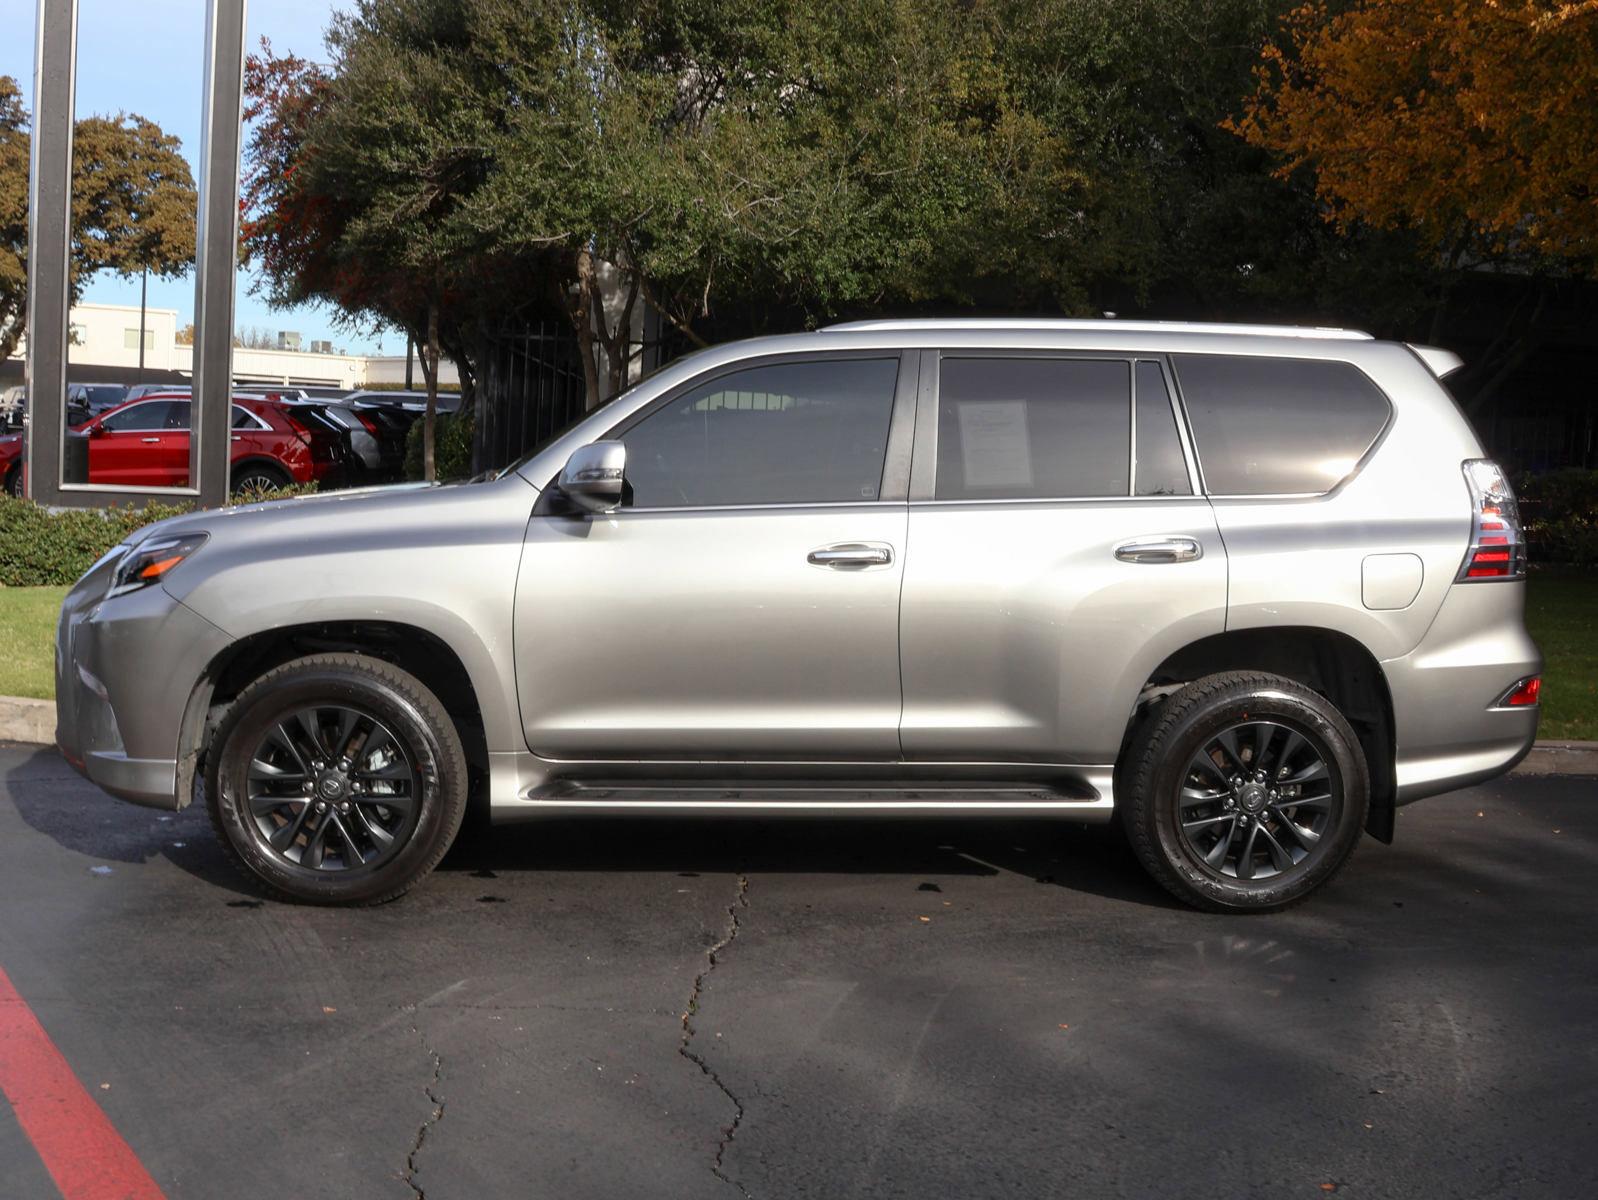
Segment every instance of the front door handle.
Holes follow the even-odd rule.
[[[875,566],[887,565],[892,562],[892,548],[884,543],[840,543],[810,551],[806,560],[813,565],[843,570],[857,570]]]
[[[158,443],[162,440],[158,437],[146,437],[141,438],[141,442],[149,444]]]
[[[1136,563],[1170,563],[1196,560],[1202,556],[1202,547],[1196,540],[1186,537],[1165,537],[1127,542],[1115,548],[1114,555],[1120,561]]]

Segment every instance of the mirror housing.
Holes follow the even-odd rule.
[[[569,458],[556,484],[560,492],[575,505],[590,513],[613,512],[622,502],[625,479],[626,447],[621,441],[598,441],[578,448]]]

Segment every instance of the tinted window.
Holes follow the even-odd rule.
[[[1326,493],[1347,477],[1380,433],[1391,411],[1385,395],[1354,365],[1334,361],[1179,354],[1174,360],[1207,489],[1219,495],[1257,495],[1283,493]]]
[[[148,431],[166,428],[173,401],[150,401],[132,405],[107,416],[102,422],[102,427],[109,431]]]
[[[896,359],[797,362],[754,368],[722,376],[675,399],[622,436],[627,448],[626,471],[633,507],[652,507],[867,501],[879,498],[898,367]]]
[[[252,413],[238,405],[233,405],[232,410],[232,419],[231,424],[233,429],[259,429],[260,423]]]
[[[1135,368],[1136,440],[1135,493],[1140,496],[1163,495],[1191,495],[1191,486],[1167,387],[1159,364],[1154,362],[1138,362]]]
[[[1126,361],[1006,358],[944,358],[940,378],[936,495],[940,499],[1026,498],[1122,496],[1128,495],[1130,448],[1130,365]]]

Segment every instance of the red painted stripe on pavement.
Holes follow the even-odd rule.
[[[0,968],[0,1086],[24,1131],[65,1200],[165,1200],[162,1192],[77,1077],[4,972]]]

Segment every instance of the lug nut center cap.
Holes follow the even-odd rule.
[[[1246,812],[1257,813],[1265,807],[1268,797],[1267,788],[1254,782],[1244,786],[1239,793],[1239,804]]]
[[[318,791],[321,796],[327,799],[335,799],[342,795],[344,788],[344,781],[336,775],[326,775],[318,782]]]

